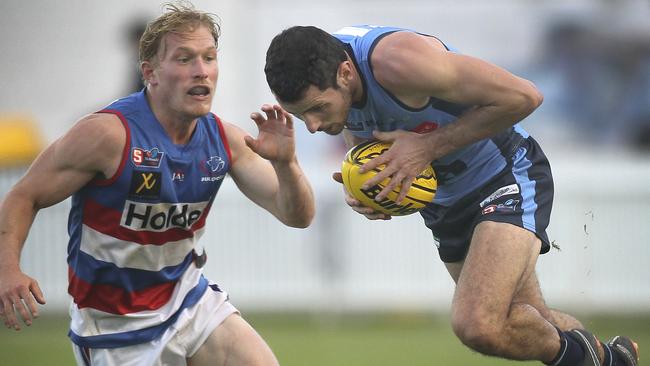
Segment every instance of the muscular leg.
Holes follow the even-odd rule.
[[[206,341],[192,357],[188,361],[188,365],[193,366],[274,366],[280,365],[269,347],[266,343],[259,335],[240,315],[235,313],[231,315],[213,331]]]
[[[540,247],[540,241],[530,232],[510,224],[491,222],[482,222],[476,227],[466,259],[457,279],[457,284],[452,306],[452,327],[461,341],[471,348],[485,354],[520,360],[539,360],[547,362],[553,359],[560,349],[559,336],[554,326],[533,306],[527,303],[514,301],[522,289],[529,290],[526,285],[533,274]]]
[[[555,309],[548,308],[542,295],[540,286],[535,271],[528,278],[522,287],[518,290],[513,299],[513,303],[518,303],[529,304],[539,311],[541,316],[564,332],[572,329],[584,329],[582,323],[570,315]],[[446,267],[454,281],[457,283],[464,261],[459,262],[446,263]]]
[[[544,318],[563,331],[567,331],[573,329],[584,329],[583,324],[572,316],[554,309],[548,308],[543,298],[538,280],[535,272],[533,272],[515,296],[512,302],[528,304],[536,308]]]

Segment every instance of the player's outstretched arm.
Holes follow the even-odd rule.
[[[231,175],[241,191],[254,202],[267,210],[288,226],[304,228],[310,224],[316,211],[312,189],[298,162],[295,152],[295,141],[292,117],[277,105],[270,105],[266,104],[262,106],[263,115],[257,112],[250,114],[259,131],[257,138],[252,137],[239,128],[231,124],[224,124],[233,158]]]
[[[105,114],[97,114],[86,117],[80,121],[65,135],[46,148],[36,159],[25,174],[6,195],[0,205],[0,317],[8,328],[20,330],[19,317],[27,325],[31,325],[32,319],[38,316],[38,303],[45,304],[45,298],[36,280],[23,273],[19,266],[20,254],[29,230],[36,215],[39,210],[62,201],[97,176],[106,176],[117,171],[125,142],[126,136],[124,129],[116,116]]]

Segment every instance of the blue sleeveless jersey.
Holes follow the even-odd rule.
[[[206,218],[216,194],[231,164],[230,152],[221,121],[212,114],[199,118],[193,135],[187,145],[174,145],[152,112],[143,91],[114,102],[99,113],[110,113],[118,116],[126,131],[126,143],[118,171],[110,179],[95,179],[73,195],[68,227],[70,238],[68,247],[69,293],[72,297],[70,339],[80,346],[94,348],[113,348],[147,342],[161,335],[176,319],[182,310],[195,304],[209,285],[201,270],[206,257],[197,242],[204,230]]]
[[[362,25],[344,28],[332,34],[344,43],[349,54],[356,66],[362,79],[364,90],[364,96],[362,102],[353,104],[346,123],[347,130],[355,136],[372,140],[372,130],[391,131],[400,129],[423,133],[454,122],[469,106],[454,104],[432,97],[427,105],[416,109],[405,105],[376,81],[370,62],[371,55],[376,44],[384,37],[392,33],[402,31],[414,32],[413,30],[391,27]],[[506,167],[506,159],[528,135],[519,125],[515,126],[489,139],[482,140],[458,150],[432,162],[438,181],[438,188],[434,201],[438,204],[448,206],[486,182]],[[446,46],[449,52],[458,52],[454,49]]]

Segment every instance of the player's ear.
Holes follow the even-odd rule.
[[[157,84],[157,80],[156,76],[154,72],[155,68],[152,61],[143,61],[140,66],[142,75],[146,85],[155,85]]]
[[[337,70],[337,81],[339,85],[348,85],[350,82],[353,75],[352,68],[354,67],[351,61],[347,60],[342,62],[339,66]]]

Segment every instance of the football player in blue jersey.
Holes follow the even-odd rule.
[[[536,141],[518,124],[542,103],[543,97],[532,83],[488,62],[462,54],[439,39],[411,30],[392,27],[360,25],[344,28],[332,34],[311,26],[297,26],[284,30],[273,39],[267,51],[265,72],[270,89],[284,109],[303,120],[311,133],[342,134],[349,147],[371,138],[393,143],[389,150],[364,165],[362,171],[385,165],[384,169],[364,184],[369,188],[389,177],[390,182],[375,199],[381,202],[392,189],[401,188],[397,203],[402,200],[417,174],[431,163],[439,180],[436,197],[421,213],[436,239],[440,256],[456,284],[451,313],[452,329],[465,345],[481,353],[516,360],[539,360],[550,365],[637,365],[637,346],[627,337],[616,337],[603,344],[572,316],[547,307],[534,270],[538,256],[548,251],[550,244],[546,233],[553,199],[553,182],[548,161]],[[390,219],[388,215],[372,210],[347,194],[345,200],[354,210],[370,219]],[[340,173],[333,176],[341,183]]]
[[[229,302],[227,294],[201,274],[207,258],[198,240],[205,228],[205,220],[227,173],[246,196],[289,226],[303,228],[310,224],[314,215],[313,192],[296,158],[292,117],[276,105],[265,105],[251,116],[259,131],[256,137],[210,113],[218,76],[217,51],[220,28],[214,16],[194,9],[191,5],[169,5],[164,13],[147,26],[140,43],[141,70],[146,87],[82,119],[38,156],[22,179],[6,195],[0,207],[0,317],[8,328],[20,330],[19,318],[29,326],[46,300],[37,282],[20,269],[20,253],[36,212],[72,196],[68,251],[71,328],[69,333],[78,365],[278,365],[277,360],[266,343]]]

